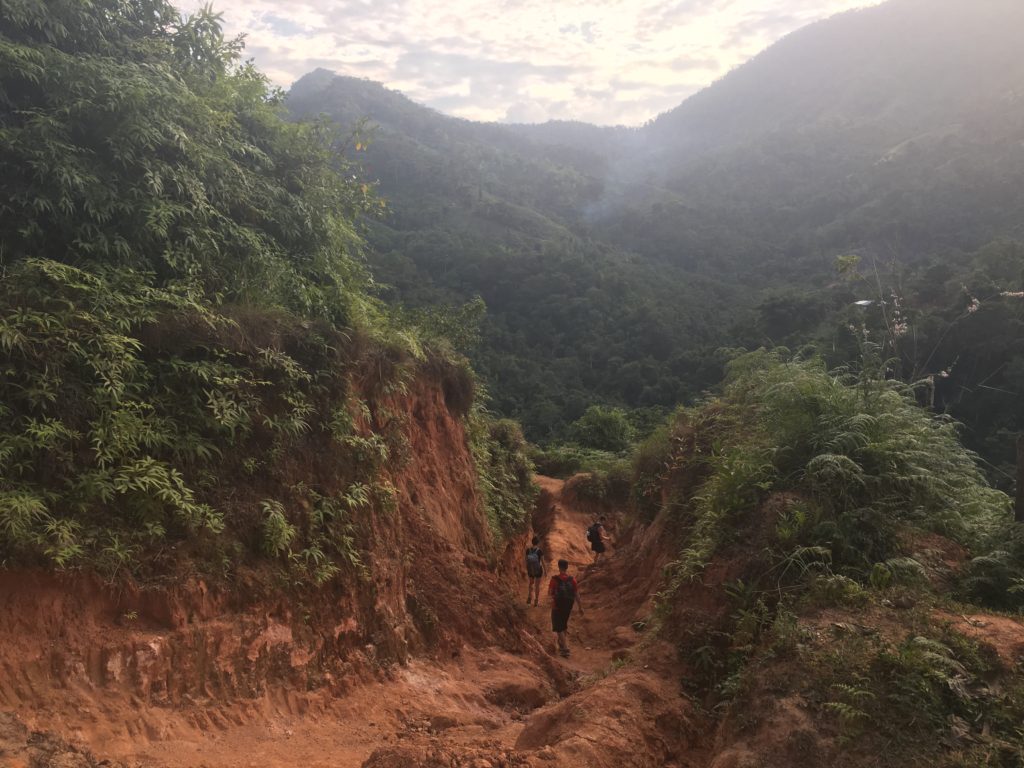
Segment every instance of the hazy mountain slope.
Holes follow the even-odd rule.
[[[590,225],[608,195],[609,161],[594,150],[611,151],[636,138],[637,132],[568,123],[528,126],[477,124],[440,115],[376,84],[316,71],[297,82],[289,95],[289,107],[296,116],[325,113],[344,126],[367,118],[373,139],[357,159],[389,202],[389,214],[369,225],[374,275],[389,288],[385,297],[412,306],[461,303],[481,295],[488,306],[482,346],[473,352],[474,364],[489,384],[496,409],[520,419],[534,439],[557,435],[593,401],[666,407],[700,392],[720,376],[712,350],[723,342],[716,318],[735,301],[734,291],[711,279],[691,277],[678,265],[654,265],[625,247],[613,248],[591,237]]]
[[[1024,25],[1024,4],[1008,0],[895,0],[879,7],[843,14],[794,33],[676,109],[659,117],[645,129],[645,155],[632,165],[675,191],[683,205],[712,220],[725,213],[731,229],[782,249],[779,259],[768,258],[771,270],[838,249],[863,248],[906,256],[937,247],[975,248],[997,234],[1021,234],[1019,212],[1024,201],[1024,61],[1019,55],[1019,31]],[[687,240],[687,216],[666,217],[651,201],[622,216],[611,215],[608,233],[669,229],[646,252],[663,255],[662,240]],[[757,255],[738,253],[736,258],[750,257],[751,269],[765,264]]]
[[[850,252],[915,268],[941,262],[953,271],[968,270],[968,255],[997,237],[1024,237],[1024,58],[1017,54],[1024,4],[1009,0],[893,0],[885,5],[840,15],[797,32],[641,129],[603,128],[569,121],[530,126],[480,124],[445,116],[373,83],[315,71],[295,84],[288,103],[299,116],[325,112],[346,126],[366,117],[376,127],[372,144],[358,158],[390,202],[390,214],[370,227],[375,275],[393,288],[387,297],[412,305],[461,302],[481,294],[489,306],[483,343],[474,360],[490,381],[498,409],[522,419],[533,437],[556,434],[591,400],[665,406],[694,395],[717,379],[714,348],[772,341],[800,344],[817,336],[850,297],[834,288],[836,255]]]
[[[1019,30],[1024,24],[1024,5],[1013,0],[893,0],[880,6],[841,14],[797,31],[671,111],[658,117],[646,129],[650,139],[661,150],[688,150],[708,151],[780,131],[801,132],[810,128],[831,130],[838,139],[855,126],[872,125],[876,141],[895,142],[913,137],[918,132],[952,127],[961,121],[980,117],[980,112],[1006,108],[1018,98],[1024,72],[1024,63],[1019,55]]]

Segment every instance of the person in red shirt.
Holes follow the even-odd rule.
[[[574,604],[578,604],[580,615],[584,614],[583,608],[576,579],[568,574],[569,562],[561,558],[558,562],[559,573],[551,578],[549,585],[548,592],[552,599],[552,631],[556,633],[559,652],[563,657],[568,657],[570,653],[567,640],[567,625]]]

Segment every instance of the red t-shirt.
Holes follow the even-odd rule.
[[[550,596],[554,599],[557,591],[559,580],[567,580],[571,581],[572,588],[574,596],[578,594],[578,584],[575,578],[567,574],[559,573],[552,577],[549,583],[548,592]]]

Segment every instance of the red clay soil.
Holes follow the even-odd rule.
[[[457,512],[439,509],[474,491],[454,448],[460,438],[453,424],[436,415],[431,445],[452,445],[451,464],[431,466],[427,444],[410,469],[422,487],[400,482],[400,527],[387,533],[396,549],[374,553],[373,578],[392,572],[393,582],[368,603],[352,595],[364,582],[316,596],[280,594],[251,575],[230,594],[191,580],[171,589],[112,589],[94,579],[0,571],[0,765],[4,768],[158,768],[226,768],[306,766],[313,768],[538,768],[560,764],[591,768],[746,768],[767,765],[792,768],[832,749],[798,697],[768,692],[748,715],[759,723],[754,730],[701,715],[681,691],[685,673],[675,648],[642,633],[672,548],[662,522],[627,530],[622,516],[606,509],[613,538],[604,562],[594,567],[584,533],[597,509],[583,509],[562,481],[538,476],[541,492],[533,519],[551,574],[556,560],[564,556],[579,579],[585,612],[570,619],[571,658],[557,657],[549,622],[549,603],[527,607],[523,555],[529,536],[515,540],[494,570],[475,549],[485,531],[464,527]],[[687,586],[672,621],[712,626],[725,608],[719,592],[744,564],[737,557],[711,562],[699,581]],[[1009,668],[1024,655],[1024,624],[1005,617],[936,613],[934,618],[992,645]],[[808,622],[808,630],[862,620],[883,628],[880,617],[826,611]]]
[[[697,766],[699,726],[681,691],[674,651],[655,642],[638,651],[633,621],[646,618],[660,571],[651,541],[640,537],[600,566],[590,567],[584,532],[590,518],[563,499],[561,482],[538,477],[543,492],[534,521],[550,562],[565,555],[579,576],[586,612],[571,619],[572,658],[555,657],[547,607],[526,607],[521,551],[527,539],[515,541],[499,581],[482,555],[485,531],[470,524],[457,508],[475,502],[475,486],[458,448],[465,441],[438,401],[411,407],[412,431],[425,435],[404,477],[397,479],[402,525],[374,520],[386,545],[371,562],[377,597],[371,602],[355,593],[367,586],[361,582],[316,596],[277,594],[256,580],[225,593],[196,580],[169,590],[114,589],[84,576],[60,577],[34,572],[0,572],[0,766],[95,766],[91,752],[115,764],[150,767],[223,766],[542,766],[567,760],[575,766]]]
[[[935,611],[932,616],[938,623],[948,623],[951,628],[960,633],[990,646],[997,654],[1004,667],[1008,670],[1014,670],[1019,665],[1024,664],[1024,624],[1019,620],[999,615],[973,613],[956,615],[945,611]]]

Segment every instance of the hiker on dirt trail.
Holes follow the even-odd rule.
[[[587,529],[586,536],[591,545],[591,549],[595,554],[593,563],[596,565],[600,560],[602,555],[606,551],[605,543],[611,539],[607,534],[604,526],[605,518],[601,517]]]
[[[551,578],[548,591],[552,598],[552,631],[556,633],[558,647],[560,655],[567,658],[570,654],[567,639],[567,625],[574,604],[579,604],[579,612],[582,617],[584,612],[576,579],[568,574],[569,562],[561,558],[558,562],[559,574]]]
[[[526,568],[528,579],[528,591],[526,603],[530,604],[532,595],[534,607],[538,605],[541,582],[545,572],[543,561],[543,552],[539,546],[539,538],[535,535],[532,539],[532,546],[526,550]]]

